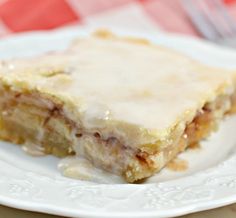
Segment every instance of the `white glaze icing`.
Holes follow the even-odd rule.
[[[93,166],[90,162],[83,158],[76,156],[72,156],[70,157],[64,158],[59,162],[58,167],[62,174],[65,176],[78,179],[85,180],[98,183],[113,183],[111,184],[118,183],[124,183],[124,179],[120,176],[107,172],[101,169],[99,169]]]
[[[44,148],[40,145],[33,143],[26,141],[28,142],[26,142],[22,145],[22,149],[27,153],[33,156],[43,156],[45,155]]]
[[[193,118],[196,111],[202,107],[205,102],[214,100],[218,92],[232,92],[232,72],[221,69],[216,69],[204,66],[168,49],[118,40],[112,38],[107,40],[90,37],[85,39],[80,39],[71,49],[64,53],[49,54],[44,56],[27,60],[16,60],[0,66],[0,77],[5,83],[14,84],[14,89],[32,89],[55,96],[59,96],[63,101],[68,102],[72,105],[74,120],[80,120],[85,129],[96,128],[102,128],[104,135],[112,133],[124,138],[129,138],[131,144],[154,142],[157,137],[149,138],[142,141],[139,130],[145,130],[147,134],[160,137],[168,135],[169,129],[175,125],[178,120],[182,120],[182,125]],[[134,125],[138,129],[131,134],[133,130],[127,131],[127,125]],[[70,111],[69,105],[65,110]],[[218,91],[221,86],[222,90]]]

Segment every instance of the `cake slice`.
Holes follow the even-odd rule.
[[[152,44],[142,39],[119,37],[105,31],[101,31],[89,37],[77,39],[66,51],[47,54],[37,57],[7,61],[2,61],[0,65],[0,138],[18,144],[22,144],[23,149],[34,155],[51,154],[61,157],[74,156],[82,157],[90,162],[93,166],[124,177],[126,181],[131,183],[151,176],[160,170],[179,153],[208,136],[210,132],[216,130],[219,121],[228,113],[234,110],[236,102],[236,88],[235,72],[206,66],[172,50]]]

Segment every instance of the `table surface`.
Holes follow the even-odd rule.
[[[236,216],[236,204],[232,204],[232,205],[227,206],[211,210],[200,212],[183,216],[177,218],[222,218],[222,217],[227,218],[235,218]],[[1,217],[8,218],[62,218],[62,217],[45,214],[26,211],[15,209],[3,206],[0,206],[0,213]]]

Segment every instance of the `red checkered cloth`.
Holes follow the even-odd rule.
[[[146,31],[157,29],[162,29],[166,31],[182,33],[196,36],[200,36],[200,35],[189,19],[184,10],[181,3],[181,0],[0,0],[0,37],[11,33],[24,31],[53,29],[67,25],[83,25],[101,27],[114,27]],[[236,19],[236,0],[226,0],[224,1],[230,12]]]

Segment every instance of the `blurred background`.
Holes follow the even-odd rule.
[[[148,32],[161,30],[165,31],[190,35],[196,37],[201,37],[215,42],[232,46],[236,44],[234,38],[236,38],[236,0],[0,0],[0,36],[3,37],[16,32],[36,30],[46,30],[58,28],[67,28],[72,26],[105,27],[110,27],[114,28]]]

